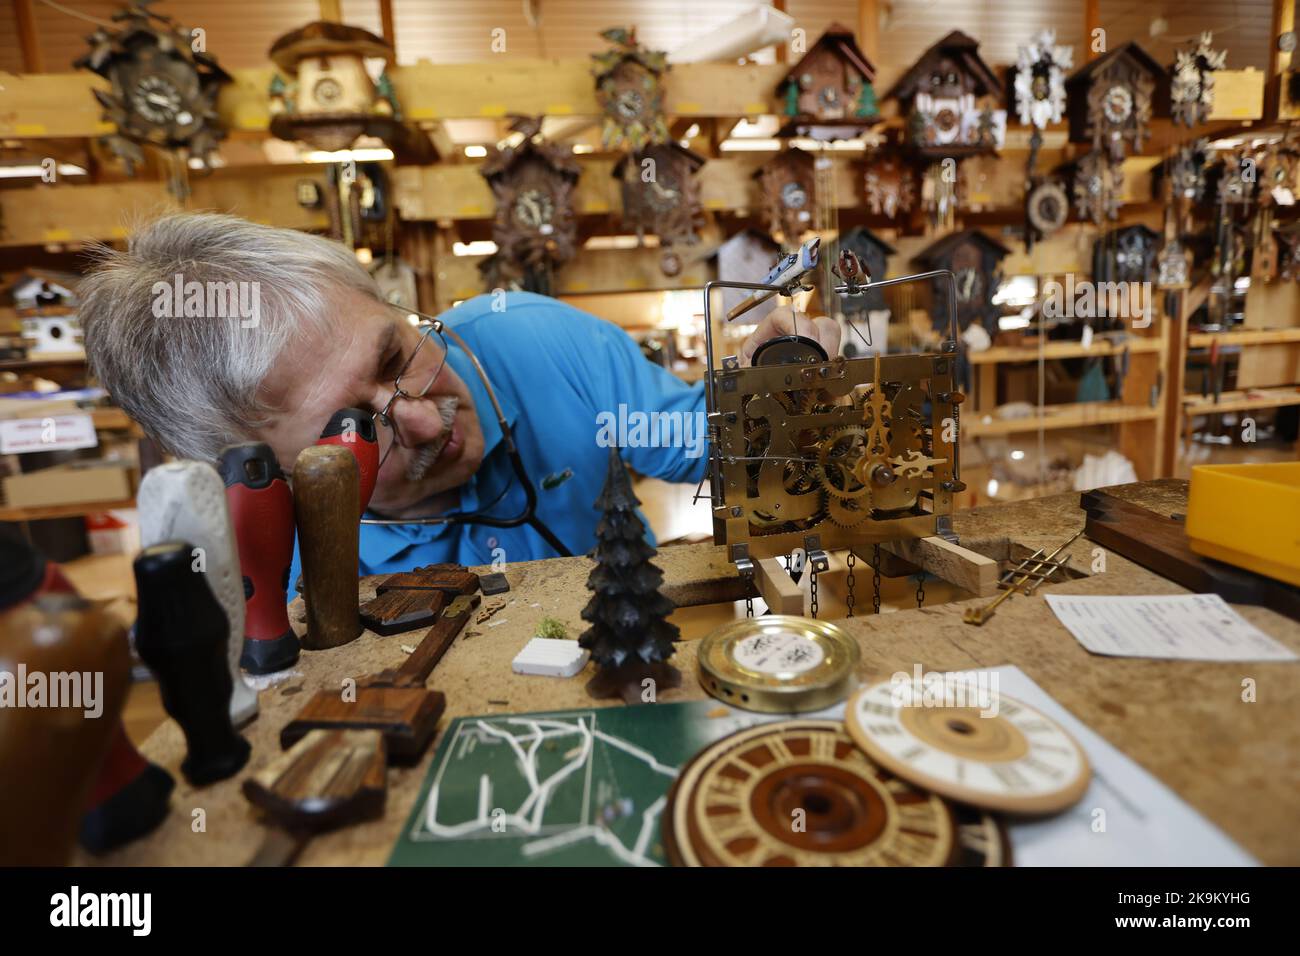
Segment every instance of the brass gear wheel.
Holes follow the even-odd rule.
[[[859,481],[854,472],[860,458],[866,454],[868,430],[858,425],[845,425],[831,430],[827,436],[817,447],[816,474],[822,486],[831,498],[854,499],[869,495],[871,488]]]
[[[869,501],[861,498],[847,499],[828,497],[826,517],[829,521],[842,528],[849,529],[861,524],[869,515],[870,507]]]

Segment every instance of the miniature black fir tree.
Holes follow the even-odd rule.
[[[626,702],[652,701],[658,689],[680,685],[680,672],[667,663],[679,638],[678,628],[666,620],[676,605],[659,591],[664,573],[649,560],[658,552],[644,540],[645,529],[635,509],[639,505],[617,447],[611,447],[606,483],[594,506],[604,514],[596,529],[597,544],[591,555],[598,562],[589,575],[587,586],[593,593],[581,616],[593,625],[580,636],[579,645],[589,650],[600,671],[586,686],[592,697],[622,696]],[[644,684],[647,677],[655,683]]]

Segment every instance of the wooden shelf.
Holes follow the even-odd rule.
[[[124,500],[22,508],[0,507],[0,522],[21,522],[83,516],[90,513],[110,510],[135,508],[136,504],[134,498]]]
[[[1222,393],[1218,403],[1195,396],[1184,396],[1184,415],[1189,418],[1193,416],[1259,409],[1283,407],[1300,404],[1300,388],[1282,388],[1258,389]]]
[[[1188,338],[1188,345],[1192,348],[1210,347],[1216,342],[1222,345],[1249,346],[1288,344],[1300,344],[1300,328],[1285,328],[1283,329],[1255,329],[1224,332],[1207,332],[1191,333]]]
[[[1127,348],[1131,354],[1160,352],[1163,344],[1159,338],[1146,338],[1130,338],[1125,343],[1117,345],[1106,340],[1094,341],[1087,349],[1080,342],[1054,341],[1046,343],[1042,349],[1043,358],[1050,360],[1085,357],[1119,355]],[[1024,362],[1034,362],[1039,359],[1040,351],[1039,346],[1021,346],[1017,347],[993,347],[982,352],[968,353],[968,359],[971,365],[988,365]]]
[[[1089,427],[1139,421],[1154,420],[1159,417],[1159,409],[1101,402],[1095,403],[1076,403],[1044,407],[1042,416],[1032,416],[1018,419],[964,420],[960,427],[966,437],[975,438],[999,436],[1036,431],[1041,427],[1048,430]]]
[[[45,366],[78,365],[84,366],[86,362],[85,354],[78,352],[58,353],[20,359],[6,359],[0,360],[0,371],[15,371],[28,368],[37,368]]]

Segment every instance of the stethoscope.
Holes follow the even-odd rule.
[[[440,319],[411,310],[405,310],[431,322],[437,332],[451,338],[463,351],[472,363],[488,395],[499,423],[512,469],[525,494],[525,506],[517,516],[506,518],[476,513],[457,513],[421,518],[388,519],[363,517],[360,522],[364,525],[391,526],[408,524],[421,525],[469,525],[474,524],[498,528],[509,528],[527,525],[539,534],[560,556],[571,557],[572,553],[536,514],[537,495],[535,486],[528,475],[513,437],[513,433],[491,383],[480,362],[461,337]]]

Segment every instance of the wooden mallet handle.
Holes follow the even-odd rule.
[[[359,557],[359,476],[357,462],[350,452],[339,446],[311,446],[301,451],[293,469],[293,494],[303,573],[303,594],[306,607],[307,630],[302,640],[303,647],[312,651],[340,646],[354,640],[362,633],[358,597]]]

